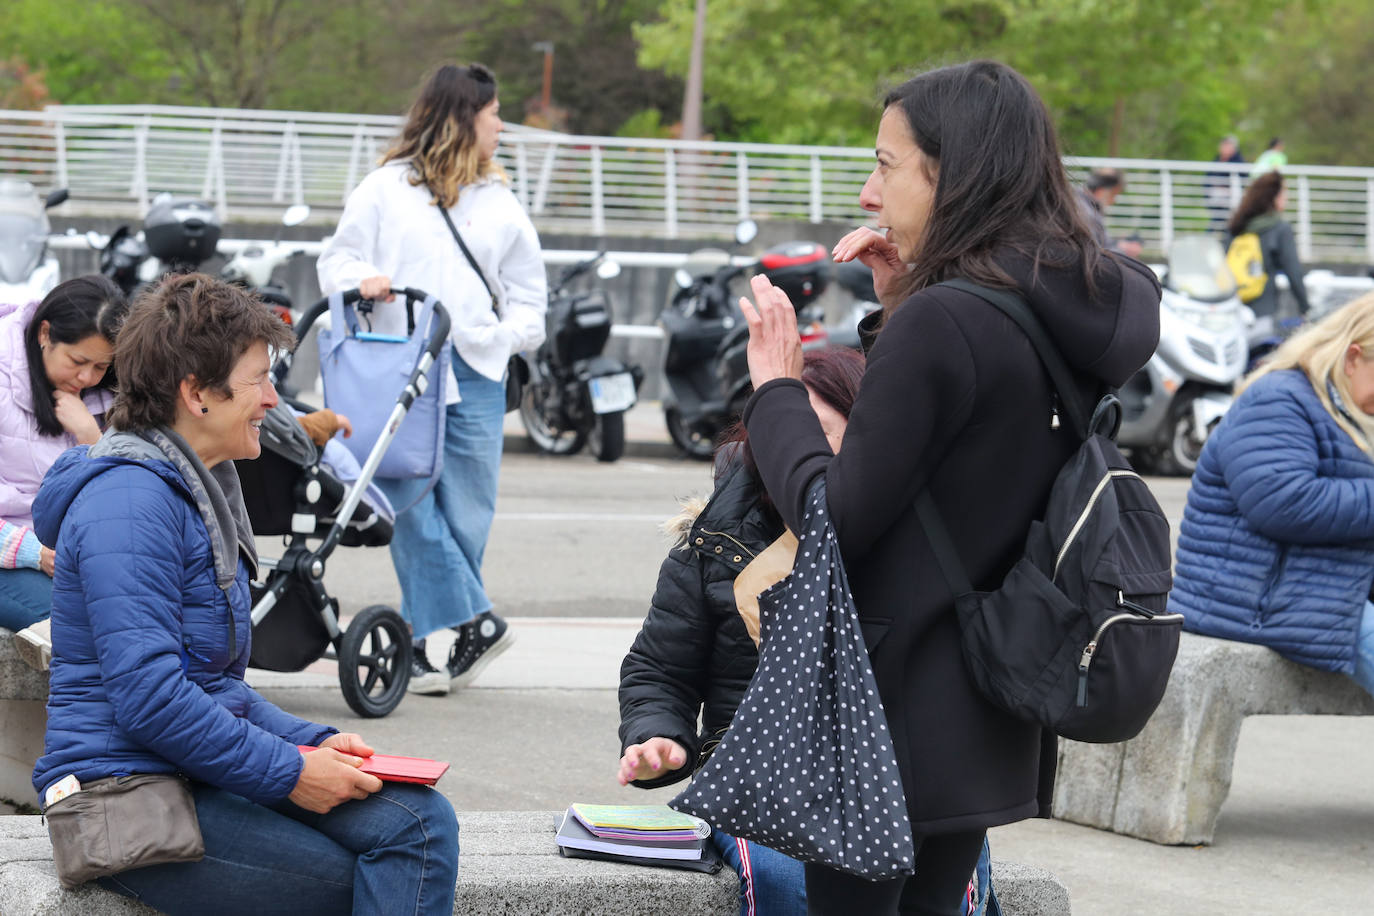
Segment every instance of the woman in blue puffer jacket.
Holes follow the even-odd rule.
[[[1240,395],[1203,449],[1188,497],[1179,537],[1175,581],[1168,609],[1185,615],[1185,629],[1205,635],[1262,644],[1299,663],[1348,674],[1374,695],[1374,604],[1369,600],[1374,577],[1374,318],[1373,293],[1356,300],[1286,342],[1271,359],[1242,383]]]
[[[243,680],[251,641],[249,581],[258,561],[233,461],[258,457],[261,421],[278,399],[270,379],[269,347],[290,347],[291,333],[249,293],[204,275],[171,276],[134,304],[114,353],[121,382],[106,432],[95,445],[65,451],[45,478],[34,503],[35,531],[57,550],[51,621],[53,652],[45,747],[32,779],[46,810],[70,792],[84,844],[69,844],[78,864],[92,865],[100,884],[171,914],[252,913],[452,914],[457,866],[457,822],[447,799],[427,786],[384,784],[358,767],[372,751],[360,736],[292,716],[264,699]],[[118,826],[101,812],[103,793],[123,776],[147,774],[186,777],[206,854],[197,861],[145,858],[114,872],[94,857],[102,848],[119,848]]]

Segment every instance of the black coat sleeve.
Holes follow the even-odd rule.
[[[762,385],[747,404],[744,419],[762,479],[789,528],[799,531],[808,492],[817,475],[826,474],[828,505],[846,563],[861,558],[912,504],[971,415],[976,386],[972,352],[964,335],[935,294],[927,291],[917,294],[894,311],[873,346],[839,454],[833,455],[800,381],[778,380]]]
[[[688,755],[684,766],[656,780],[638,781],[634,784],[648,789],[669,784],[689,776],[699,751],[697,725],[701,707],[706,696],[715,626],[708,607],[703,582],[702,558],[693,550],[674,548],[663,562],[647,618],[622,664],[619,697],[621,714],[620,735],[622,749],[654,737],[666,737],[682,745]]]

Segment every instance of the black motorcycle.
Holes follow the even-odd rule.
[[[86,234],[87,243],[99,252],[99,271],[117,284],[129,296],[144,285],[168,273],[181,273],[195,270],[215,256],[221,235],[220,220],[212,205],[205,201],[174,197],[164,192],[156,197],[144,219],[142,230],[135,234],[128,225],[121,226],[108,236],[92,231]]]
[[[612,312],[609,294],[598,288],[569,293],[568,284],[595,268],[597,276],[604,280],[619,275],[619,263],[604,259],[605,251],[566,269],[550,292],[546,321],[546,338],[530,362],[530,378],[523,391],[519,412],[527,433],[538,448],[551,454],[572,455],[587,445],[599,461],[616,461],[625,451],[624,412],[635,404],[644,372],[638,365],[630,366],[602,353],[611,331]]]
[[[759,270],[787,295],[798,313],[803,349],[826,345],[827,337],[816,300],[826,287],[830,276],[828,252],[823,245],[807,241],[792,241],[770,247],[755,261],[735,265],[727,252],[710,249],[693,253],[677,275],[678,288],[658,320],[665,334],[664,378],[668,385],[663,400],[667,428],[674,443],[691,457],[709,459],[720,434],[738,418],[752,390],[747,363],[748,328],[729,289],[734,278]],[[742,245],[752,241],[757,229],[748,219],[737,228],[736,240]]]

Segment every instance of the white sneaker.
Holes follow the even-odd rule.
[[[411,668],[411,674],[407,687],[408,692],[424,695],[441,696],[450,693],[450,679],[447,673],[435,669],[424,655],[423,646],[415,647]]]
[[[22,661],[30,667],[39,671],[49,671],[52,652],[50,618],[45,618],[17,632],[14,638],[16,649]]]

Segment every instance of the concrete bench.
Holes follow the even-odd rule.
[[[640,916],[647,912],[675,913],[684,916],[732,916],[738,912],[736,877],[727,867],[715,875],[559,857],[553,841],[554,812],[472,812],[459,815],[461,856],[454,914],[585,914],[589,916]],[[92,885],[63,892],[54,872],[46,827],[38,816],[0,816],[0,914],[19,916],[149,916],[153,910]],[[1070,913],[1068,890],[1046,871],[1019,864],[994,860],[993,873],[998,897],[1007,916],[1063,916]]]
[[[23,663],[14,645],[13,632],[0,627],[0,798],[33,805],[36,801],[31,779],[34,763],[42,753],[48,691],[48,676],[46,672],[38,672]]]
[[[1234,755],[1243,718],[1253,715],[1374,715],[1374,699],[1346,676],[1317,670],[1285,660],[1269,648],[1185,633],[1166,694],[1158,710],[1138,737],[1118,745],[1093,745],[1061,740],[1053,812],[1058,818],[1164,844],[1181,845],[1211,844],[1220,807],[1229,793]]]

